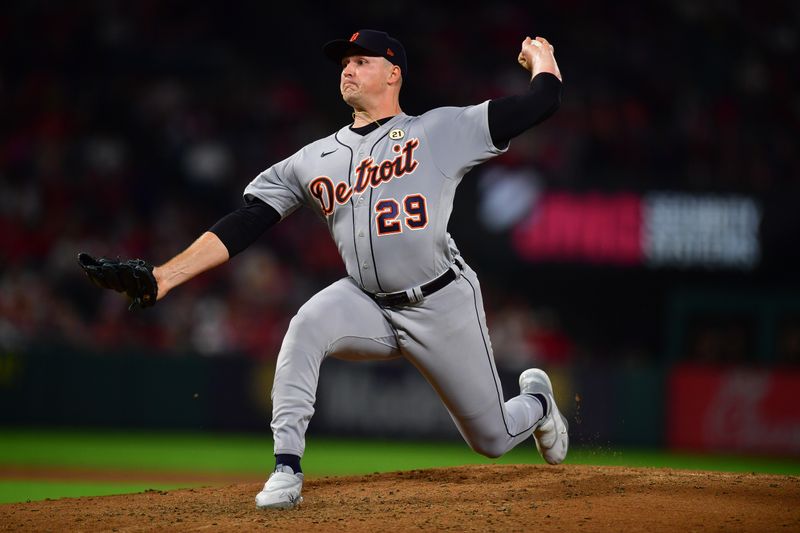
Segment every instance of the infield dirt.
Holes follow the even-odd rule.
[[[260,511],[254,507],[254,496],[261,486],[257,483],[100,497],[92,497],[0,505],[0,530],[19,531],[251,531],[346,531],[355,532],[424,530],[435,531],[641,531],[799,531],[800,523],[800,477],[771,475],[610,467],[575,466],[489,465],[386,473],[361,476],[308,479],[304,489],[304,502],[296,509],[285,511]]]

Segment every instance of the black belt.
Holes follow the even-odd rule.
[[[389,293],[378,293],[374,294],[367,291],[363,291],[373,299],[376,303],[382,307],[392,307],[412,304],[417,303],[426,297],[434,293],[443,288],[456,279],[458,275],[455,270],[451,267],[437,278],[414,289]],[[454,262],[456,267],[462,272],[463,266],[459,260],[455,258]]]

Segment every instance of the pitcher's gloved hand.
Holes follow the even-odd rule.
[[[153,266],[142,259],[117,260],[102,258],[96,258],[86,253],[78,253],[78,262],[92,282],[99,287],[126,293],[130,300],[129,310],[153,306],[156,302],[158,291],[157,283],[153,273]]]

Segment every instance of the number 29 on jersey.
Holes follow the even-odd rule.
[[[393,198],[383,199],[377,202],[374,207],[376,224],[376,231],[378,236],[385,236],[402,233],[404,228],[411,230],[421,230],[428,226],[427,200],[422,194],[413,194],[405,196],[400,203]]]

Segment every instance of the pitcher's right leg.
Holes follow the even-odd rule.
[[[438,393],[464,439],[473,450],[488,457],[499,457],[530,437],[545,422],[552,411],[546,409],[545,403],[556,404],[551,398],[545,398],[544,393],[552,394],[552,390],[545,387],[534,387],[533,393],[523,389],[519,395],[505,401],[491,347],[479,283],[476,274],[466,264],[462,276],[416,305],[389,310],[389,320],[397,331],[404,356],[415,365]],[[549,463],[565,455],[565,450],[546,454]],[[567,444],[567,439],[559,439],[560,444]]]

